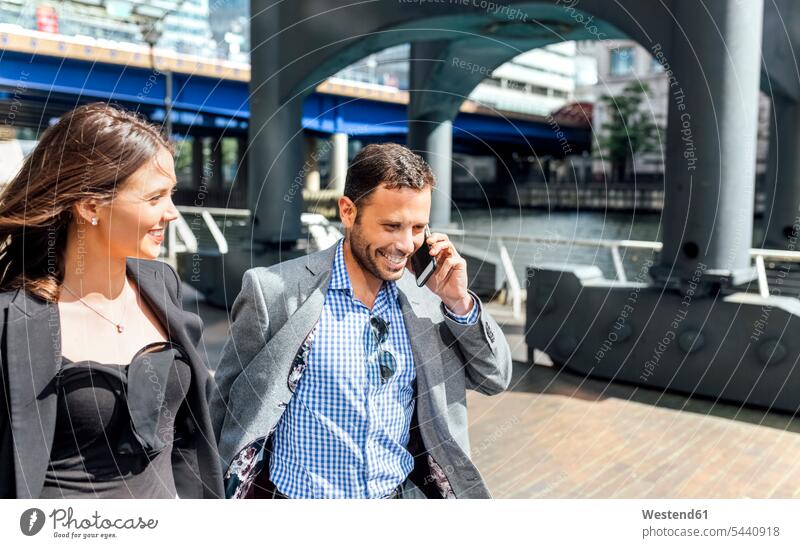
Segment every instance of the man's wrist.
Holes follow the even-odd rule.
[[[472,311],[475,304],[473,297],[468,293],[464,298],[454,303],[445,303],[445,307],[451,312],[456,315],[461,316],[466,316]]]

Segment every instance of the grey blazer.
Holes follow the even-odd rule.
[[[302,375],[307,338],[320,317],[329,283],[336,245],[328,249],[266,268],[253,268],[244,274],[242,289],[232,308],[231,337],[224,346],[215,377],[216,389],[209,395],[213,427],[218,440],[225,474],[227,496],[247,496],[249,484],[265,480],[252,477],[268,469],[270,438]],[[429,497],[490,498],[490,493],[471,459],[467,427],[466,387],[490,395],[503,391],[510,383],[512,364],[510,349],[499,326],[483,308],[475,325],[462,325],[445,315],[442,303],[429,289],[417,287],[412,275],[407,272],[397,283],[405,324],[411,340],[416,371],[415,411],[410,434],[409,450],[416,459],[412,478]],[[261,466],[253,466],[256,454],[260,455]]]

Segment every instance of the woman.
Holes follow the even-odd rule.
[[[180,282],[174,269],[156,259],[168,225],[178,214],[170,198],[176,182],[171,147],[155,127],[126,112],[98,102],[77,108],[44,132],[41,140],[0,197],[0,485],[2,497],[33,498],[113,497],[118,498],[193,498],[222,496],[221,473],[206,401],[207,369],[196,348],[203,327],[200,318],[181,309]]]

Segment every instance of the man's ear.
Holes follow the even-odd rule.
[[[353,201],[347,196],[340,197],[338,202],[340,218],[345,229],[348,230],[354,225],[357,213],[357,207]]]
[[[91,224],[92,219],[98,219],[98,205],[96,201],[92,200],[84,200],[77,203],[73,206],[73,213],[75,220],[81,223]]]

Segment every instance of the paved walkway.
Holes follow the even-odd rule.
[[[800,497],[800,421],[787,415],[771,413],[615,383],[589,379],[547,365],[528,366],[520,322],[511,319],[506,308],[490,304],[490,309],[503,326],[516,360],[511,390],[493,398],[472,392],[468,394],[472,455],[496,498],[734,498]],[[203,342],[208,361],[214,368],[228,331],[228,312],[200,304],[185,285],[185,307],[201,314],[205,323]],[[537,362],[547,363],[546,356],[537,355]]]
[[[511,391],[490,398],[473,392],[468,393],[471,443],[475,462],[483,474],[495,498],[787,498],[800,496],[800,421],[787,414],[774,413],[618,383],[595,380],[544,365],[526,366],[522,325],[508,316],[506,308],[490,307],[506,333],[516,359]],[[536,362],[548,362],[547,358],[537,355]]]

